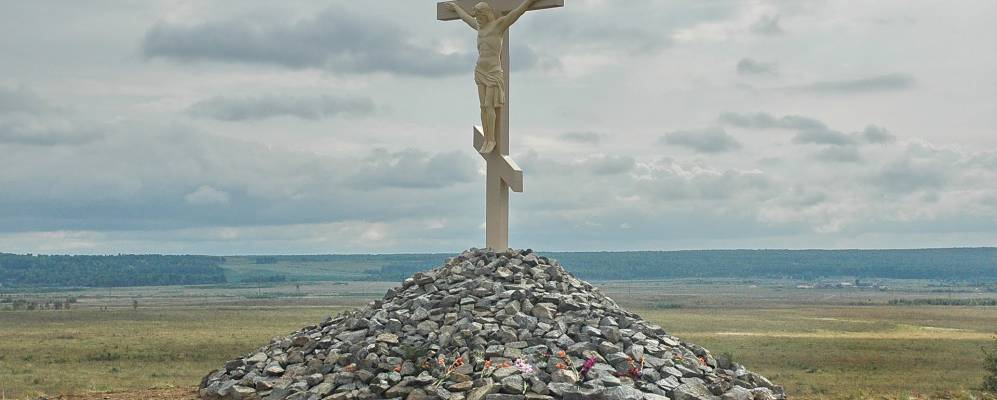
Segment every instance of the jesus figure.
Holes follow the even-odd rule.
[[[505,32],[538,0],[525,0],[522,4],[504,16],[497,17],[488,2],[481,2],[473,7],[473,17],[459,5],[453,2],[447,3],[447,7],[459,15],[461,19],[478,32],[477,41],[479,56],[475,69],[475,81],[478,88],[484,137],[484,143],[478,151],[483,154],[489,154],[496,146],[496,137],[497,117],[506,103],[505,80],[501,57]]]

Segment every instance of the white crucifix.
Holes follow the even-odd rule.
[[[509,29],[526,11],[562,7],[564,0],[457,0],[437,3],[437,19],[447,21],[460,19],[477,31],[477,44],[479,56],[475,69],[475,82],[478,88],[482,125],[473,127],[473,145],[486,161],[486,246],[495,250],[504,250],[508,248],[509,224],[509,188],[518,193],[523,191],[523,172],[509,156],[509,89],[510,75],[509,52]]]

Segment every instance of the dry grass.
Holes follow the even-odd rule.
[[[621,290],[611,293],[617,300],[687,341],[702,344],[716,353],[731,353],[738,361],[786,386],[788,393],[795,399],[994,399],[972,391],[983,379],[981,346],[988,344],[997,326],[997,307],[931,307],[847,306],[848,297],[838,295],[823,305],[819,300],[799,301],[808,294],[726,285],[710,289],[709,285],[692,286],[664,282],[658,291],[649,283],[629,297]],[[206,372],[267,342],[272,336],[286,334],[365,299],[379,296],[386,286],[382,284],[305,286],[306,297],[246,301],[245,294],[258,291],[254,288],[150,288],[83,292],[79,308],[67,311],[0,312],[0,392],[0,397],[21,400],[45,393],[66,399],[190,399],[192,388]],[[647,294],[652,293],[670,304],[680,297],[682,308],[661,310]],[[131,298],[141,298],[139,310],[130,309]],[[112,311],[102,312],[94,307],[110,303]],[[274,287],[273,292],[286,292],[297,288]],[[665,296],[675,290],[680,296]]]
[[[149,309],[108,311],[86,310],[0,313],[0,378],[9,398],[18,399],[29,396],[134,389],[185,387],[196,384],[205,373],[218,367],[219,363],[260,346],[276,335],[286,334],[307,324],[315,323],[338,310],[332,307],[291,309],[279,308],[234,309],[218,308]]]
[[[796,398],[830,399],[893,398],[913,397],[948,398],[952,396],[970,396],[983,379],[981,347],[993,339],[997,309],[980,307],[903,307],[818,307],[802,309],[761,309],[757,310],[689,309],[643,311],[642,315],[662,325],[681,338],[703,345],[716,353],[732,353],[736,360],[780,383]]]

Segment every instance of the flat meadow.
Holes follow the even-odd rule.
[[[785,386],[792,399],[987,398],[974,390],[983,380],[982,347],[992,344],[997,325],[997,307],[885,305],[887,298],[928,296],[915,290],[900,289],[890,292],[855,290],[812,291],[793,289],[777,282],[700,281],[665,281],[657,282],[602,282],[597,285],[620,303],[685,340],[705,346],[715,353],[724,353]],[[0,395],[8,399],[25,399],[64,394],[133,391],[178,388],[191,390],[207,372],[235,356],[251,351],[269,340],[380,296],[392,283],[354,282],[269,285],[265,287],[248,285],[104,289],[63,292],[17,293],[18,298],[54,299],[72,296],[77,302],[68,310],[0,311]]]

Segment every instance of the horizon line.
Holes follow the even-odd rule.
[[[796,252],[813,251],[826,251],[830,252],[845,251],[916,251],[939,250],[997,250],[997,246],[968,246],[964,247],[923,247],[901,248],[747,248],[716,248],[694,249],[652,250],[542,250],[528,249],[538,254],[545,253],[663,253],[696,252],[754,251],[792,251]],[[269,256],[284,257],[329,256],[364,256],[447,255],[456,253],[430,252],[358,253],[288,253],[280,254],[276,253],[268,254],[264,253],[254,254],[206,254],[184,253],[68,253],[19,253],[0,251],[0,255],[35,256],[91,256],[96,257],[119,256],[187,256],[220,257],[265,257]],[[482,249],[480,248],[470,248],[457,252],[456,255],[471,249]],[[528,250],[526,249],[513,249],[517,250]]]

